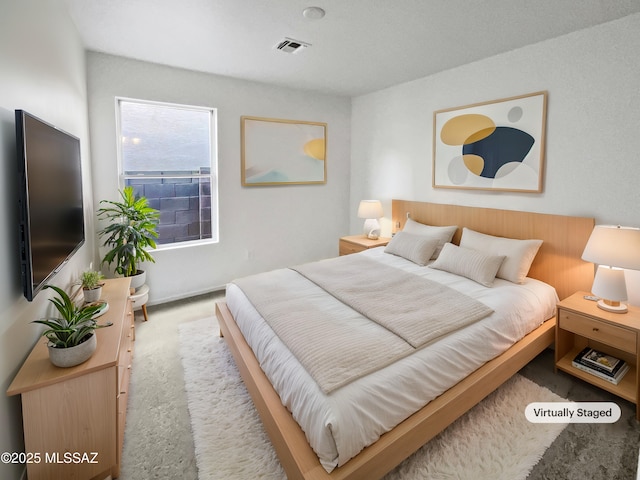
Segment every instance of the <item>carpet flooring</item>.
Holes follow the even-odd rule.
[[[162,305],[149,307],[149,322],[143,322],[140,312],[136,316],[136,341],[120,480],[174,479],[191,480],[199,479],[181,361],[179,352],[178,331],[179,325],[213,315],[215,301],[223,299],[222,294],[211,294]],[[635,420],[635,405],[618,398],[561,372],[553,373],[553,351],[547,349],[521,371],[521,375],[549,389],[561,397],[577,401],[614,401],[622,410],[622,418],[613,425],[591,424],[570,424],[555,440],[529,474],[527,480],[568,480],[589,478],[595,480],[636,480],[640,439],[640,423]],[[484,480],[480,475],[475,480]]]

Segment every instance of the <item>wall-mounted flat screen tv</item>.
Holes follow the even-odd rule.
[[[85,241],[80,144],[79,139],[22,110],[16,110],[15,115],[19,180],[18,184],[20,217],[19,224],[21,273],[24,296],[30,301],[47,282],[78,249]]]

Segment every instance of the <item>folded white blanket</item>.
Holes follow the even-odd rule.
[[[234,281],[243,291],[249,300],[282,341],[314,379],[326,394],[363,376],[385,367],[437,339],[489,315],[493,310],[476,300],[444,285],[358,255],[350,255],[242,278]],[[324,302],[316,302],[305,287],[309,280],[355,311],[329,310]]]
[[[363,315],[399,336],[416,349],[424,346],[440,337],[487,316],[493,311],[483,303],[445,285],[393,267],[381,264],[365,256],[349,255],[306,264],[293,268],[326,291]]]

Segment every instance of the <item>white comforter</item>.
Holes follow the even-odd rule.
[[[227,287],[226,301],[240,329],[281,399],[305,432],[307,439],[328,472],[343,464],[396,425],[488,361],[498,355],[554,314],[557,297],[554,288],[530,278],[520,286],[498,278],[490,289],[468,279],[431,268],[419,266],[400,257],[384,253],[384,248],[375,248],[359,254],[445,284],[482,302],[495,311],[490,316],[448,336],[406,358],[375,373],[359,379],[327,395],[323,393],[315,382],[264,321],[239,288],[232,283]],[[327,295],[318,287],[310,285],[314,295]]]

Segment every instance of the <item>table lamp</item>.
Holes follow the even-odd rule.
[[[381,202],[377,200],[362,200],[359,205],[357,217],[366,219],[364,223],[364,235],[370,239],[378,239],[380,235],[380,225],[378,219],[383,216],[383,212]]]
[[[602,299],[598,301],[598,307],[604,310],[617,313],[625,313],[629,309],[620,301],[627,300],[627,293],[624,269],[640,270],[640,229],[636,228],[607,225],[596,225],[589,239],[582,255],[582,259],[597,264],[597,268],[591,292]]]

